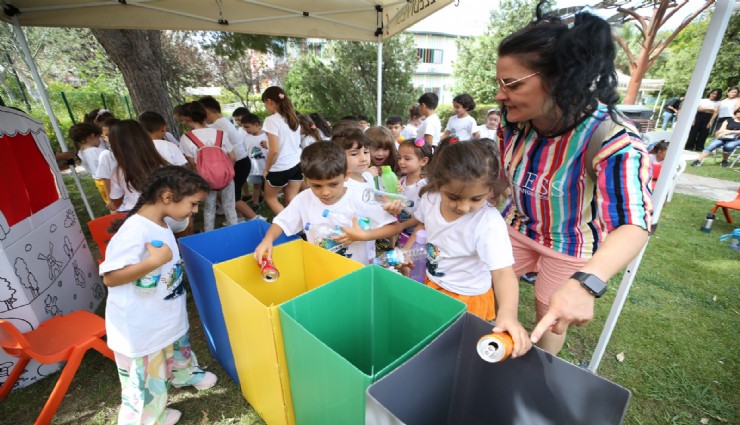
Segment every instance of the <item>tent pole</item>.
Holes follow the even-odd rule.
[[[713,14],[689,85],[682,108],[685,111],[695,111],[701,98],[703,88],[707,82],[728,25],[733,10],[734,0],[717,0]],[[666,197],[668,187],[676,172],[693,117],[692,113],[681,113],[670,137],[670,145],[653,195],[654,205],[654,211],[652,217],[653,229],[656,228]],[[647,244],[626,269],[611,310],[588,368],[593,372],[597,370],[603,357],[605,350],[615,326],[635,276]]]
[[[64,139],[61,129],[52,109],[47,95],[46,90],[30,51],[26,38],[18,21],[17,16],[13,16],[13,29],[15,37],[19,43],[23,52],[27,64],[31,72],[36,86],[47,114],[48,115],[58,141],[63,152],[67,152],[68,148]],[[85,193],[74,166],[71,166],[70,169],[81,196],[91,220],[95,218]]]
[[[382,39],[382,35],[378,35],[377,52],[377,97],[376,120],[376,125],[382,126],[381,116],[382,92],[382,51],[383,47]]]

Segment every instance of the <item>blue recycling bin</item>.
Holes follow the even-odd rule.
[[[253,252],[265,235],[271,224],[261,220],[251,221],[181,238],[179,244],[185,268],[210,352],[238,385],[239,380],[217,289],[213,269],[214,264],[230,260]],[[287,237],[283,235],[273,243],[277,245],[297,239],[297,237]]]

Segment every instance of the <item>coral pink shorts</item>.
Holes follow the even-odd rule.
[[[585,265],[590,259],[569,256],[544,246],[509,227],[508,228],[511,241],[515,263],[513,267],[518,278],[528,272],[538,272],[535,284],[535,297],[539,303],[549,306],[550,297],[569,279],[571,275]]]

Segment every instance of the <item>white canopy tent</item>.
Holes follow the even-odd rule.
[[[0,0],[5,10],[0,19],[13,24],[18,38],[26,50],[26,59],[34,74],[34,79],[44,97],[44,104],[54,126],[57,137],[65,151],[66,147],[27,47],[21,26],[195,30],[212,30],[303,37],[314,37],[378,42],[378,74],[382,71],[381,42],[449,4],[452,0],[236,0]],[[734,0],[717,0],[708,31],[682,107],[688,111],[696,109],[708,79],[734,6]],[[671,143],[654,194],[653,227],[657,225],[670,182],[675,174],[692,119],[691,114],[681,114],[670,139]],[[628,266],[588,369],[595,372],[599,365],[631,286],[644,253],[644,249]],[[378,78],[378,118],[380,118],[381,84]]]

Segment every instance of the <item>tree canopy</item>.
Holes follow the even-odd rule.
[[[307,112],[317,111],[329,117],[337,119],[350,114],[362,114],[374,118],[376,109],[377,73],[377,44],[345,41],[329,41],[321,56],[311,55],[304,55],[293,64],[286,78],[285,88],[297,109]],[[383,61],[382,78],[383,84],[382,115],[387,116],[393,114],[404,115],[409,105],[415,101],[416,94],[411,81],[411,76],[418,60],[415,51],[412,38],[407,35],[401,35],[383,42]]]

